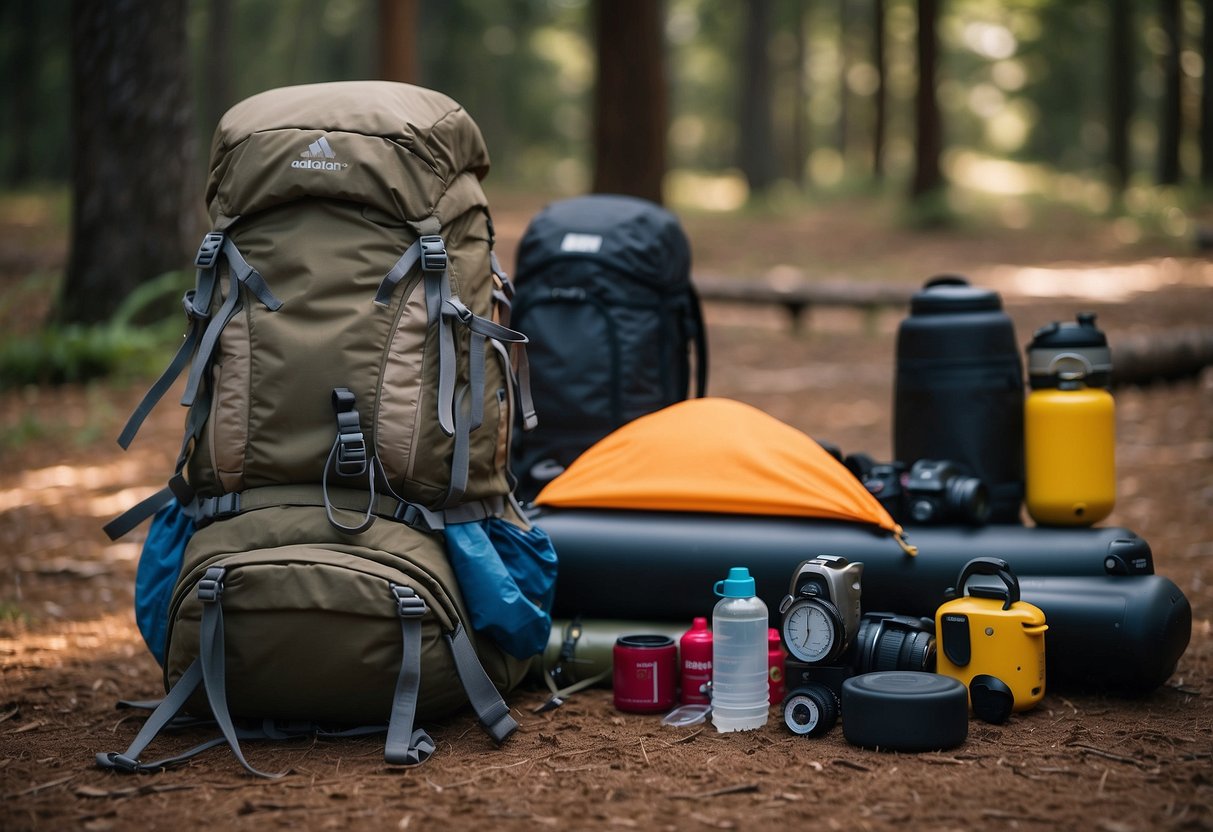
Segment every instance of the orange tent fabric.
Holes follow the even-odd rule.
[[[703,398],[684,401],[640,418],[618,429],[584,452],[568,469],[545,487],[534,502],[553,507],[581,507],[813,517],[867,523],[888,530],[904,543],[901,527],[849,471],[811,438],[748,404],[720,398]]]

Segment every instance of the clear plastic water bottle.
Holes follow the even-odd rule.
[[[755,596],[755,582],[746,567],[732,567],[726,580],[716,582],[714,593],[722,598],[713,610],[713,652],[712,721],[718,732],[753,730],[762,727],[767,722],[769,707],[768,665],[768,611],[764,602]]]

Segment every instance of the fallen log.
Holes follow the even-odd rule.
[[[1185,328],[1159,331],[1147,334],[1127,336],[1110,341],[1113,363],[1112,386],[1146,385],[1157,382],[1177,380],[1196,376],[1206,367],[1213,365],[1213,326],[1195,326]]]
[[[786,276],[757,280],[737,279],[699,276],[693,280],[702,301],[781,306],[788,314],[792,330],[797,331],[801,328],[803,317],[815,306],[846,307],[862,309],[872,316],[884,309],[907,307],[911,297],[918,289],[908,285],[875,283],[868,281],[852,281],[832,280],[811,282],[799,277]]]

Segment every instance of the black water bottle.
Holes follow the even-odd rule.
[[[962,464],[988,486],[992,505],[989,521],[997,523],[1019,523],[1024,490],[1024,389],[1022,364],[1013,326],[996,292],[969,285],[963,277],[945,276],[933,278],[912,297],[910,315],[902,321],[897,336],[893,442],[895,458],[909,466],[920,459],[949,460]]]

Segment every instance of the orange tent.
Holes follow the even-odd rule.
[[[747,404],[721,398],[703,398],[684,401],[640,418],[616,430],[583,453],[570,467],[541,491],[534,503],[555,507],[600,508],[796,516],[869,523],[891,532],[912,555],[900,526],[852,474],[810,437]]]

